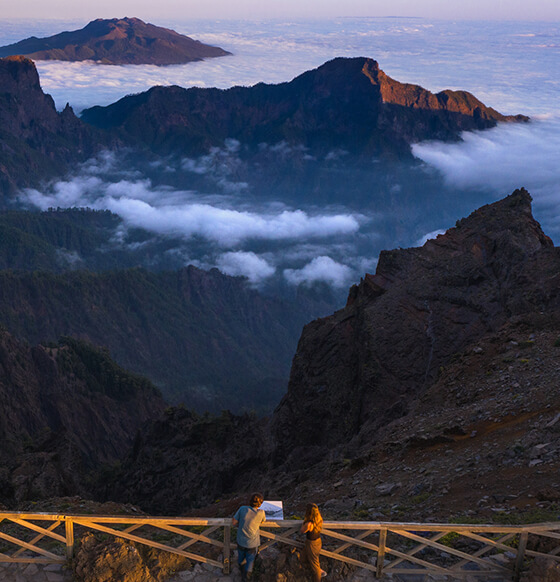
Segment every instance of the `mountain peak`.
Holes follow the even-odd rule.
[[[467,233],[480,233],[497,240],[506,236],[511,238],[510,243],[514,244],[528,254],[553,245],[552,241],[542,230],[539,223],[534,219],[532,212],[532,197],[525,188],[520,188],[505,198],[494,203],[486,205],[476,210],[467,217],[458,221],[456,227],[450,230],[439,239],[443,240],[447,237],[456,241],[465,239]],[[434,241],[428,241],[427,246],[438,243]]]
[[[490,121],[528,121],[528,117],[522,115],[510,116],[504,115],[488,107],[473,95],[466,91],[445,90],[435,94],[418,85],[400,82],[393,79],[382,70],[376,60],[365,57],[345,58],[339,57],[328,62],[316,70],[333,75],[347,75],[351,77],[363,77],[368,80],[371,85],[378,88],[381,99],[384,104],[401,106],[406,108],[456,113]]]
[[[0,57],[22,54],[36,60],[84,61],[91,60],[107,64],[150,64],[163,65],[187,63],[205,58],[224,56],[230,53],[218,47],[206,45],[174,31],[147,23],[135,17],[127,17],[120,19],[97,19],[90,22],[80,30],[65,32],[46,38],[31,37],[14,44],[0,47]]]
[[[213,146],[222,146],[225,138],[232,138],[250,146],[283,141],[308,148],[316,155],[325,155],[336,149],[369,157],[373,155],[412,157],[410,144],[425,140],[458,141],[462,131],[486,129],[501,121],[520,121],[528,118],[505,116],[486,106],[468,92],[445,92],[433,94],[420,86],[400,83],[385,74],[373,58],[336,58],[287,82],[274,85],[261,83],[251,87],[235,87],[225,90],[195,88],[157,87],[142,94],[126,97],[109,106],[86,109],[82,114],[82,119],[101,128],[122,128],[133,133],[132,140],[144,142],[164,153],[180,145],[184,152],[199,154]]]
[[[275,421],[279,442],[286,440],[288,449],[304,444],[327,445],[375,430],[389,421],[406,413],[410,402],[434,383],[442,366],[486,335],[519,318],[559,309],[557,272],[560,268],[560,255],[531,214],[531,197],[525,189],[519,189],[501,201],[481,207],[437,239],[428,241],[423,247],[381,252],[375,275],[366,275],[360,284],[351,289],[347,306],[333,315],[311,323],[304,328],[293,363],[288,393],[278,408]],[[310,405],[321,429],[305,420],[293,420]]]
[[[469,273],[490,269],[496,273],[505,273],[515,268],[537,252],[554,246],[552,240],[544,233],[532,214],[530,194],[523,187],[502,200],[479,208],[466,218],[459,220],[455,226],[436,238],[428,240],[421,248],[381,251],[375,275],[366,274],[360,286],[352,289],[349,295],[348,304],[352,304],[359,298],[366,302],[377,296],[403,285],[416,289],[418,280],[422,286],[427,279],[431,285],[436,270],[443,269],[449,274],[455,271]],[[427,276],[424,268],[430,263],[431,276]]]
[[[0,79],[3,92],[13,92],[20,84],[25,79],[31,85],[38,89],[40,88],[39,78],[37,70],[33,61],[21,55],[15,55],[0,59]]]
[[[18,187],[33,184],[39,179],[44,179],[53,175],[59,175],[68,168],[70,163],[84,160],[109,143],[103,137],[98,135],[76,118],[71,108],[67,107],[62,113],[57,112],[52,97],[42,91],[37,70],[33,61],[22,55],[0,58],[0,85],[3,95],[9,97],[4,99],[0,108],[0,127],[5,134],[10,136],[10,155],[3,158],[0,167],[0,195],[11,193]]]

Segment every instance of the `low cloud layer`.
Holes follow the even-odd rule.
[[[347,287],[353,276],[353,271],[347,266],[339,263],[327,256],[321,256],[315,258],[301,269],[288,269],[284,270],[284,275],[287,280],[294,285],[305,284],[312,284],[318,282],[326,283],[336,288],[343,288]]]
[[[276,272],[276,268],[269,264],[266,259],[260,257],[253,252],[248,252],[239,251],[225,253],[218,258],[216,265],[220,271],[228,275],[235,276],[244,276],[253,284],[257,285],[266,279],[272,276]]]
[[[158,236],[176,241],[177,248],[166,250],[167,254],[204,268],[217,267],[228,275],[247,277],[252,284],[258,285],[275,276],[284,277],[291,284],[325,282],[335,287],[345,286],[361,275],[354,268],[362,263],[354,240],[362,227],[371,221],[364,215],[345,211],[340,206],[334,211],[290,207],[279,201],[248,201],[243,192],[223,188],[228,194],[203,194],[190,190],[179,190],[169,186],[157,185],[112,153],[106,152],[97,158],[87,161],[73,178],[56,182],[41,190],[27,189],[20,195],[20,202],[37,209],[83,207],[110,211],[122,217],[124,225],[114,237],[115,244],[126,245],[128,229],[141,228]],[[218,150],[197,159],[179,162],[183,171],[215,175],[227,179],[228,171],[215,169],[217,158],[234,165],[238,145],[232,141],[225,146],[227,155],[224,159]],[[347,256],[349,266],[341,264],[331,257]],[[146,241],[128,244],[132,250]]]
[[[429,240],[437,238],[438,235],[442,235],[447,231],[443,230],[437,230],[428,233],[424,235],[419,239],[416,242],[415,246],[420,247],[422,246]]]
[[[519,187],[526,187],[533,196],[535,215],[552,235],[558,238],[560,234],[559,220],[560,212],[560,117],[550,117],[543,119],[537,119],[526,124],[500,124],[497,128],[482,132],[464,133],[462,142],[454,144],[437,142],[416,144],[413,148],[414,155],[442,173],[448,184],[461,189],[485,189],[496,199],[501,198]]]
[[[359,217],[351,214],[311,214],[300,209],[282,209],[275,211],[268,209],[249,211],[197,201],[195,193],[154,188],[149,180],[121,180],[112,184],[95,175],[77,177],[71,180],[55,182],[46,192],[28,188],[21,198],[22,201],[44,210],[50,207],[61,207],[86,206],[96,209],[107,209],[120,216],[130,226],[142,228],[155,233],[188,239],[200,237],[223,248],[233,248],[248,240],[275,241],[292,241],[352,234],[360,229]]]
[[[171,85],[227,88],[236,85],[250,86],[259,82],[274,83],[284,82],[337,56],[368,56],[376,59],[387,73],[400,81],[420,84],[431,90],[464,89],[474,93],[487,104],[505,112],[535,114],[549,111],[546,104],[556,100],[557,88],[550,78],[557,65],[553,61],[557,48],[554,26],[543,23],[494,22],[486,24],[423,19],[358,18],[296,21],[267,20],[254,21],[197,20],[155,19],[154,24],[171,28],[206,43],[219,46],[232,52],[233,56],[180,65],[161,67],[147,65],[107,66],[91,63],[37,62],[44,89],[54,97],[57,107],[63,108],[67,101],[78,111],[93,105],[107,105],[128,94],[144,91],[155,85]],[[0,44],[8,44],[32,35],[42,37],[83,27],[87,22],[28,19],[16,22],[0,21]]]
[[[439,171],[465,202],[471,188],[489,193],[485,203],[503,197],[517,187],[526,186],[535,198],[535,214],[550,235],[560,238],[560,114],[558,110],[558,57],[556,28],[546,23],[484,23],[432,21],[427,19],[349,18],[292,22],[272,21],[152,21],[160,25],[233,52],[233,56],[174,66],[107,66],[91,63],[37,62],[43,89],[53,96],[59,110],[68,102],[78,111],[94,105],[107,105],[128,94],[144,91],[155,85],[218,87],[284,82],[337,56],[368,56],[376,59],[385,72],[399,81],[419,84],[435,92],[446,88],[470,90],[486,104],[506,113],[523,113],[536,117],[532,123],[504,125],[490,131],[465,134],[462,144],[425,143],[416,145],[413,152],[431,168]],[[402,204],[389,209],[370,206],[366,217],[343,207],[350,202],[341,194],[336,211],[276,201],[262,202],[241,178],[239,144],[233,140],[197,159],[184,158],[178,166],[161,159],[156,170],[176,176],[182,173],[211,184],[213,195],[159,185],[147,178],[145,173],[116,162],[110,153],[86,164],[76,177],[54,184],[42,191],[27,190],[21,199],[36,208],[84,206],[110,210],[120,215],[128,227],[142,227],[159,236],[183,240],[181,245],[166,252],[205,268],[216,266],[230,275],[245,275],[255,285],[280,275],[293,284],[324,282],[341,288],[374,271],[378,249],[413,243],[423,230],[414,231],[416,216],[397,217],[410,211]],[[0,22],[0,44],[8,44],[32,35],[40,37],[83,27],[87,22],[30,21]],[[305,162],[310,152],[281,143],[261,146],[282,161],[296,155]],[[453,215],[455,201],[447,199],[443,225],[436,219],[420,226],[425,231],[451,226],[462,214]],[[326,158],[343,164],[348,153],[334,150]],[[376,239],[376,220],[384,221],[386,240]],[[392,185],[390,199],[399,199],[401,186]]]

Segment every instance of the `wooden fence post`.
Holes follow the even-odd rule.
[[[525,551],[527,546],[528,538],[528,532],[524,532],[520,534],[520,535],[515,566],[513,578],[514,582],[519,582],[520,577],[523,566],[524,560]]]
[[[231,526],[227,525],[224,528],[224,537],[223,560],[223,572],[226,576],[230,574],[230,568],[231,546]]]
[[[383,569],[385,552],[386,546],[387,528],[381,528],[379,534],[379,539],[377,561],[377,566],[376,577],[380,579],[383,575]]]
[[[66,544],[66,555],[67,559],[72,559],[74,554],[74,525],[72,519],[65,517]]]

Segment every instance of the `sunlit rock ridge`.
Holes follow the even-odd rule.
[[[253,87],[235,87],[227,90],[171,87],[155,87],[144,93],[126,97],[107,107],[94,107],[83,112],[84,123],[77,119],[70,106],[58,113],[51,97],[43,93],[34,63],[21,55],[0,59],[0,77],[3,97],[0,101],[0,143],[4,151],[0,168],[0,190],[3,196],[13,194],[17,188],[34,185],[66,172],[102,149],[119,149],[124,144],[137,148],[147,146],[157,154],[200,155],[232,138],[242,144],[239,154],[251,163],[241,180],[264,174],[256,183],[270,184],[279,160],[261,145],[284,143],[309,150],[305,160],[328,160],[335,152],[370,162],[372,154],[388,160],[413,160],[410,144],[430,139],[459,141],[462,131],[493,127],[499,122],[528,120],[523,116],[505,116],[485,106],[469,93],[448,91],[434,94],[416,85],[401,84],[385,75],[374,60],[365,58],[335,59],[288,82],[275,85],[259,84]],[[292,165],[294,180],[307,174],[307,161],[299,174]],[[318,175],[323,165],[312,170]],[[300,182],[293,187],[301,191]]]
[[[105,64],[119,65],[130,64],[143,64],[166,65],[187,63],[204,59],[229,55],[230,53],[218,47],[207,45],[171,30],[146,23],[137,18],[96,19],[80,30],[63,32],[47,38],[31,37],[13,44],[0,47],[0,57],[15,55],[24,55],[34,60],[80,61],[90,60]]]
[[[227,138],[234,138],[248,147],[281,142],[307,147],[314,154],[341,148],[352,154],[399,156],[412,157],[409,144],[427,139],[458,140],[462,131],[494,127],[499,122],[528,120],[524,115],[506,116],[486,106],[468,92],[450,90],[434,94],[416,85],[398,83],[385,74],[374,59],[366,58],[337,58],[286,83],[271,85],[261,83],[251,87],[234,87],[226,90],[197,88],[155,87],[144,93],[126,97],[107,107],[94,107],[83,111],[82,119],[97,127],[117,129],[135,143],[145,143],[156,151],[164,153],[179,150],[194,154],[206,151],[209,147],[222,145]]]

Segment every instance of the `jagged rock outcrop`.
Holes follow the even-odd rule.
[[[308,324],[303,331],[293,363],[288,392],[275,412],[272,423],[279,458],[298,454],[299,448],[313,446],[326,448],[349,442],[360,434],[363,443],[375,437],[376,430],[406,413],[416,400],[437,378],[438,370],[455,355],[485,335],[496,331],[512,317],[560,308],[560,254],[532,216],[530,195],[522,188],[503,200],[481,208],[436,239],[428,241],[423,247],[381,252],[375,275],[366,275],[360,284],[351,289],[346,307],[333,315]]]
[[[109,498],[133,500],[153,513],[167,515],[210,504],[220,497],[243,489],[267,472],[267,454],[269,447],[266,428],[268,421],[249,414],[237,416],[225,411],[219,416],[199,416],[182,407],[175,407],[167,410],[162,417],[154,421],[138,436],[130,453],[124,461],[121,473],[115,476],[113,485],[108,492]]]
[[[539,557],[532,561],[529,567],[523,573],[521,577],[521,582],[560,582],[560,566],[557,561],[552,558],[548,559]]]
[[[215,57],[225,56],[231,54],[223,49],[205,44],[171,30],[146,23],[137,18],[112,19],[97,19],[91,22],[82,29],[74,31],[61,33],[45,38],[32,37],[7,46],[0,47],[0,57],[15,55],[23,55],[35,60],[81,61],[90,60],[106,64],[150,64],[161,65],[180,64]]]
[[[202,152],[213,146],[222,146],[226,138],[233,138],[250,147],[281,142],[310,148],[313,154],[330,152],[337,147],[359,155],[384,154],[390,156],[410,156],[410,143],[426,139],[458,140],[461,131],[493,127],[498,121],[522,121],[528,118],[521,116],[504,116],[485,106],[472,95],[461,91],[445,91],[434,95],[420,86],[399,83],[387,76],[372,58],[337,58],[286,83],[275,85],[258,84],[253,87],[235,87],[227,90],[171,87],[155,87],[144,93],[126,97],[107,107],[94,107],[83,111],[82,119],[98,127],[118,129],[136,143],[144,143],[157,151],[166,153],[179,150],[193,154]]]
[[[37,183],[50,177],[64,173],[72,164],[86,159],[110,143],[101,133],[84,124],[75,116],[69,105],[61,112],[57,112],[53,99],[42,91],[37,71],[33,62],[21,55],[0,59],[0,196],[12,193],[16,188]]]
[[[2,462],[0,473],[0,499],[5,503],[10,503],[88,491],[87,477],[92,471],[99,470],[101,465],[114,463],[126,454],[138,430],[147,420],[157,417],[164,410],[164,402],[159,393],[146,379],[131,374],[116,366],[105,353],[85,343],[69,339],[52,347],[32,346],[20,342],[4,330],[0,334],[0,398],[2,402],[0,413],[0,458]]]

